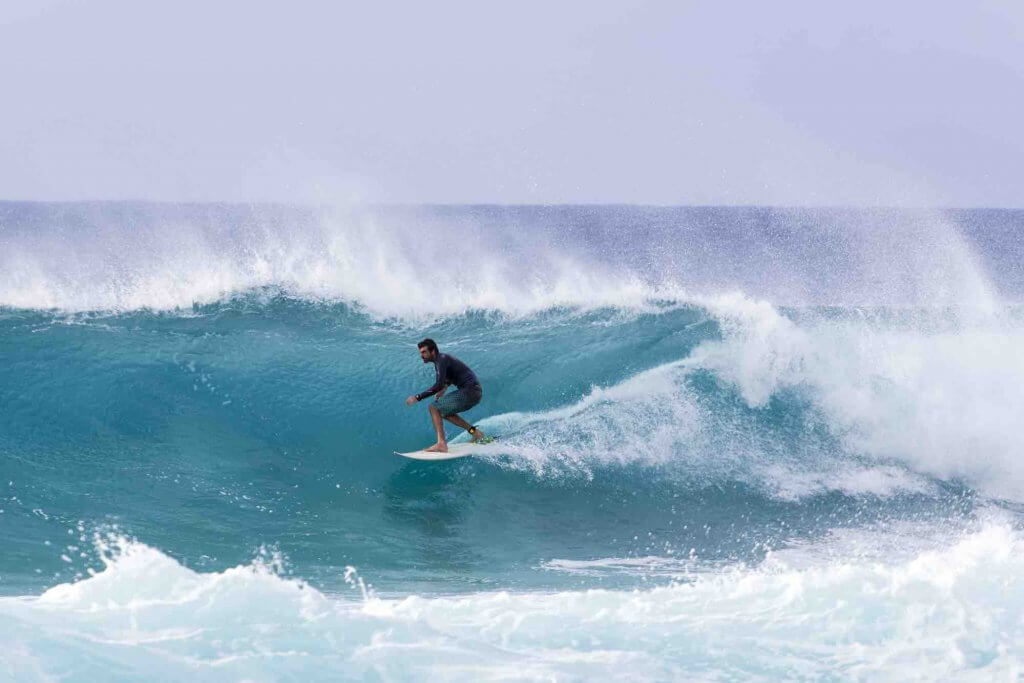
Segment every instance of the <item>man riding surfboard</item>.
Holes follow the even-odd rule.
[[[483,432],[460,417],[458,413],[463,412],[477,405],[482,397],[482,389],[474,372],[465,364],[450,354],[440,353],[434,340],[427,338],[417,344],[421,359],[425,363],[434,363],[436,372],[436,381],[430,388],[406,399],[406,405],[410,406],[430,396],[437,394],[435,401],[428,407],[437,436],[437,443],[423,450],[430,452],[447,452],[448,448],[442,420],[447,420],[470,433],[472,442],[479,441],[485,437]],[[446,387],[455,384],[456,390],[445,396]]]

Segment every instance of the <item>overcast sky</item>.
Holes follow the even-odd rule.
[[[0,5],[0,199],[282,200],[303,202],[558,203],[1024,206],[1024,4],[1021,0],[956,2],[394,2],[280,1],[1,0]]]

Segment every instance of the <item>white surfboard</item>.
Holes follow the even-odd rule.
[[[493,443],[483,444],[479,444],[468,442],[462,443],[450,444],[447,452],[443,453],[420,450],[409,452],[394,452],[395,455],[417,460],[432,461],[439,461],[465,457],[476,454],[496,453],[497,444]]]

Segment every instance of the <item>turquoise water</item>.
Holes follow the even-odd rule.
[[[17,680],[389,678],[701,678],[1018,675],[1024,647],[1020,502],[1024,499],[1020,407],[1024,402],[1022,211],[960,212],[732,209],[427,207],[347,210],[201,205],[0,204],[0,554],[1,675]],[[432,442],[426,407],[402,402],[433,381],[414,344],[426,335],[468,363],[483,381],[485,398],[467,417],[501,438],[499,454],[440,463],[406,462],[391,454]]]

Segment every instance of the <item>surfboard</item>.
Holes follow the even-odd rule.
[[[449,445],[448,452],[443,453],[420,450],[409,452],[402,452],[394,451],[395,455],[417,460],[432,461],[438,461],[447,460],[470,456],[476,454],[495,453],[496,444],[491,443],[483,444],[465,442]]]

